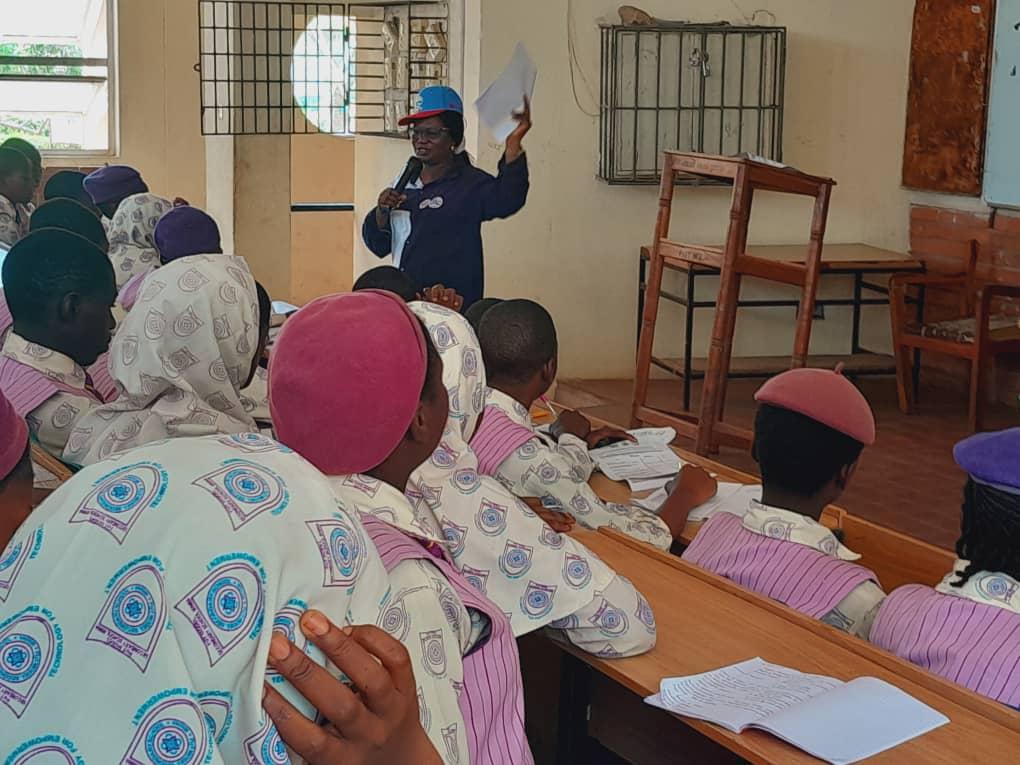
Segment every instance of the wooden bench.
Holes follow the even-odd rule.
[[[639,698],[656,693],[662,677],[695,674],[758,656],[766,660],[808,672],[825,674],[845,680],[867,675],[884,679],[948,716],[952,723],[873,758],[874,763],[1003,763],[1013,761],[1020,748],[1020,714],[1005,707],[930,674],[868,644],[662,552],[612,531],[577,531],[573,535],[637,587],[649,601],[656,615],[659,636],[655,649],[640,657],[608,660],[597,658],[568,645],[560,647],[577,659],[573,666],[586,666]],[[757,763],[816,763],[814,759],[764,732],[750,731],[738,735],[703,721],[683,718],[682,724],[746,761]],[[599,691],[599,683],[568,680],[567,703],[592,705],[591,719],[599,718],[599,699],[577,694],[578,688]],[[661,758],[641,762],[680,762],[682,753],[659,741]],[[588,718],[586,713],[573,716],[574,723]]]

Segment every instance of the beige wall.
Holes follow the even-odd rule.
[[[206,201],[205,146],[200,127],[199,74],[193,70],[198,58],[197,12],[194,3],[181,0],[119,0],[118,20],[120,119],[120,150],[115,160],[138,167],[153,191],[169,197],[180,196],[199,206],[204,206]]]
[[[571,96],[564,3],[553,13],[545,0],[478,0],[481,4],[480,78],[486,83],[500,72],[518,39],[524,42],[540,67],[534,106],[535,127],[526,142],[532,173],[532,193],[526,209],[509,221],[485,225],[487,294],[528,295],[543,302],[555,315],[561,339],[561,371],[567,376],[629,376],[633,369],[636,299],[636,251],[651,235],[658,197],[654,188],[610,187],[596,179],[598,121],[579,111]],[[913,3],[882,0],[761,0],[735,3],[695,0],[681,4],[651,0],[640,5],[653,15],[697,21],[743,21],[733,6],[768,9],[788,31],[784,159],[790,164],[837,179],[827,238],[831,242],[864,242],[896,248],[907,246],[907,195],[899,185]],[[718,190],[680,190],[675,207],[673,234],[698,242],[718,242],[726,231],[728,194]],[[751,242],[776,243],[807,241],[810,208],[803,200],[758,195],[752,221]],[[790,353],[794,311],[742,311],[735,350],[739,354]],[[598,18],[613,19],[618,3],[607,0],[573,0],[576,47],[582,69],[598,94],[599,60]],[[849,336],[846,312],[830,311],[827,321],[815,323],[814,352],[847,351]],[[888,332],[884,312],[877,311],[865,334],[885,343]],[[484,136],[478,164],[492,170],[501,151]],[[674,309],[665,309],[660,327],[673,326],[679,338],[683,317]],[[705,312],[698,328],[701,347],[710,329],[711,312]],[[598,111],[578,77],[578,91],[587,112]],[[769,23],[768,16],[758,13],[757,23]],[[597,337],[599,354],[590,352]]]

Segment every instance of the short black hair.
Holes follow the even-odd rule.
[[[24,139],[16,137],[12,137],[0,144],[0,148],[8,148],[17,151],[29,160],[30,166],[42,168],[42,156],[38,149],[35,145]]]
[[[483,298],[472,304],[463,315],[477,335],[479,331],[482,319],[489,309],[503,302],[503,300],[498,298]]]
[[[85,174],[78,171],[68,170],[61,170],[52,175],[44,185],[43,194],[44,200],[66,198],[79,201],[90,198],[84,187]]]
[[[259,315],[258,319],[260,332],[264,334],[268,333],[272,314],[272,302],[269,294],[262,284],[256,280],[255,285],[257,296]]]
[[[536,302],[525,299],[504,300],[485,312],[479,325],[478,336],[487,373],[490,380],[520,383],[528,381],[558,354],[558,344],[555,325],[551,316],[545,308]]]
[[[31,447],[30,440],[26,440],[24,452],[18,462],[8,475],[0,479],[0,493],[2,493],[12,484],[19,481],[28,481],[30,482],[34,480],[34,474],[31,456]]]
[[[102,250],[107,250],[109,246],[107,235],[100,221],[93,212],[75,200],[68,198],[57,198],[43,203],[31,214],[29,227],[32,232],[42,229],[53,228],[74,232],[84,237]]]
[[[1020,580],[1020,496],[969,478],[965,487],[962,508],[961,535],[956,545],[957,558],[969,562],[957,581],[950,582],[952,586],[961,587],[976,573],[983,571],[1003,573]]]
[[[0,146],[0,178],[6,178],[18,172],[31,172],[31,164],[29,159],[21,152],[14,148],[6,146]]]
[[[859,458],[864,447],[862,443],[828,426],[797,412],[763,403],[757,411],[752,453],[760,468],[763,484],[775,486],[802,497],[813,497],[845,467],[854,464]]]
[[[104,289],[112,289],[115,282],[113,269],[108,256],[92,243],[76,233],[59,229],[41,229],[30,234],[14,245],[3,262],[2,273],[5,297],[14,321],[42,322],[55,302],[71,291],[92,295]]]
[[[362,274],[354,284],[352,291],[358,291],[372,289],[390,292],[399,296],[406,302],[417,300],[420,291],[411,278],[404,272],[392,266],[382,265],[371,269]]]

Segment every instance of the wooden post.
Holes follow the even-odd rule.
[[[817,289],[820,277],[822,252],[831,192],[831,185],[821,185],[815,201],[807,259],[805,265],[805,276],[797,321],[792,362],[793,369],[806,366],[809,349]]]
[[[646,405],[657,316],[664,268],[661,252],[661,241],[669,237],[670,223],[675,180],[675,172],[671,158],[667,153],[664,159],[660,189],[660,198],[650,255],[650,266],[646,282],[644,306],[636,366],[635,385],[632,408],[632,425],[636,426],[640,424],[637,414],[639,408]]]
[[[751,191],[747,176],[747,167],[742,165],[737,170],[733,188],[729,229],[721,272],[715,319],[703,387],[698,430],[695,446],[696,453],[706,455],[713,446],[713,427],[718,418],[720,399],[728,372],[740,287],[740,279],[736,266],[737,259],[743,252],[742,242],[746,242],[750,211]]]

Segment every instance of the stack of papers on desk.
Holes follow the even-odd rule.
[[[677,437],[673,428],[646,428],[629,432],[637,439],[636,443],[623,441],[590,451],[590,455],[599,470],[612,480],[630,482],[632,490],[636,490],[633,482],[647,481],[651,479],[670,479],[680,470],[681,461],[668,445]],[[645,490],[654,487],[646,485]]]
[[[845,682],[826,676],[807,674],[755,658],[738,664],[702,674],[661,680],[659,694],[646,698],[646,703],[680,715],[709,721],[738,734],[751,727],[764,730],[816,757],[835,765],[854,763],[904,743],[948,723],[949,719],[898,688],[877,678],[863,677]]]

